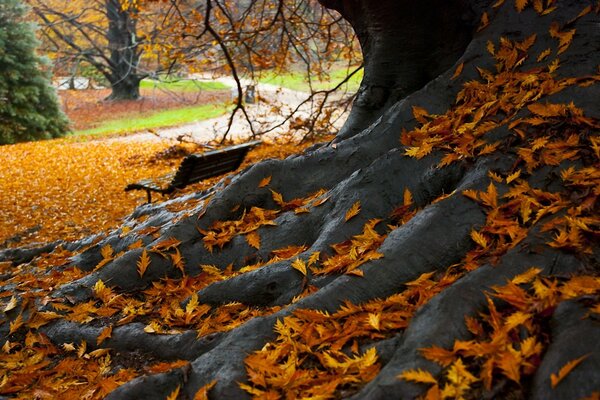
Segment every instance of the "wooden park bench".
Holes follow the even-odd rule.
[[[249,150],[262,142],[258,140],[242,144],[227,147],[199,154],[192,154],[185,157],[176,172],[165,175],[161,177],[145,179],[128,185],[124,191],[139,190],[146,190],[148,203],[151,203],[151,192],[157,192],[163,194],[169,194],[188,185],[235,170],[240,166]]]

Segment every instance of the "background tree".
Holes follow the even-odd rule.
[[[0,144],[10,143],[57,137],[63,135],[67,130],[67,120],[60,110],[54,90],[50,85],[49,76],[45,62],[36,53],[37,40],[35,39],[34,26],[25,20],[26,8],[19,0],[8,0],[0,3]]]
[[[600,358],[598,239],[599,87],[600,8],[590,1],[427,1],[428,7],[454,16],[418,50],[391,35],[414,39],[411,27],[432,26],[432,13],[417,13],[405,32],[384,21],[403,18],[415,2],[349,0],[325,4],[338,9],[355,25],[365,56],[364,102],[335,142],[314,146],[302,155],[259,163],[205,192],[137,209],[120,230],[74,243],[50,244],[42,248],[5,251],[1,256],[19,266],[14,272],[6,268],[4,308],[9,320],[0,327],[14,368],[1,390],[27,395],[44,391],[120,399],[150,398],[206,398],[206,393],[218,399],[310,397],[370,399],[403,398],[527,398],[538,399],[597,398],[600,390],[597,374]],[[431,58],[424,75],[443,69],[432,81],[386,63],[378,67],[378,59],[396,51],[420,54],[439,53],[447,57]],[[393,102],[379,86],[394,81],[402,98]],[[419,60],[391,57],[398,62],[421,65]],[[461,49],[446,50],[454,42],[464,43]],[[473,27],[464,40],[464,24]]]
[[[140,98],[139,86],[142,79],[157,72],[161,67],[147,63],[142,65],[142,56],[145,48],[151,44],[155,33],[153,26],[161,21],[151,10],[141,15],[130,9],[123,9],[119,0],[102,0],[66,2],[53,0],[47,1],[30,0],[33,9],[43,27],[42,31],[45,37],[46,50],[51,52],[55,59],[77,64],[83,60],[97,70],[110,84],[112,92],[107,100],[127,100]],[[140,33],[140,26],[145,29]]]

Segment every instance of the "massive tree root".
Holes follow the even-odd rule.
[[[578,398],[598,393],[599,337],[598,223],[597,212],[600,114],[598,9],[583,1],[565,1],[555,7],[537,2],[519,11],[513,3],[486,9],[460,2],[460,11],[481,27],[466,46],[463,29],[451,30],[459,38],[450,52],[426,73],[440,76],[428,83],[416,78],[399,97],[419,89],[401,100],[391,96],[364,115],[361,105],[334,143],[314,147],[302,155],[259,163],[209,191],[139,208],[117,232],[76,243],[56,243],[37,250],[4,251],[3,286],[7,319],[0,327],[7,359],[25,358],[26,368],[13,363],[0,392],[26,397],[41,393],[117,399],[212,398],[220,399],[301,397],[374,399],[397,398]],[[382,77],[376,62],[382,50],[394,51],[398,30],[376,29],[356,14],[363,7],[375,17],[382,11],[361,1],[323,3],[340,10],[362,32],[367,61],[365,87]],[[366,36],[383,46],[369,53]],[[399,72],[391,80],[411,80]]]

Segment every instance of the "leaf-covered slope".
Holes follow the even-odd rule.
[[[261,398],[522,398],[549,399],[598,398],[600,280],[598,270],[599,105],[599,6],[585,1],[544,2],[498,2],[481,18],[481,29],[453,69],[391,108],[375,125],[355,136],[284,160],[259,163],[227,184],[196,196],[192,208],[185,198],[170,204],[137,209],[123,229],[86,248],[73,244],[18,267],[19,275],[5,267],[4,297],[7,320],[0,328],[7,339],[3,391],[7,394],[115,398]]]

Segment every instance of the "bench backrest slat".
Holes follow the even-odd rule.
[[[255,141],[247,143],[201,154],[193,154],[186,157],[182,162],[171,182],[170,186],[174,188],[182,188],[189,184],[193,183],[237,169],[243,161],[248,151],[253,147],[261,143],[261,141]]]

